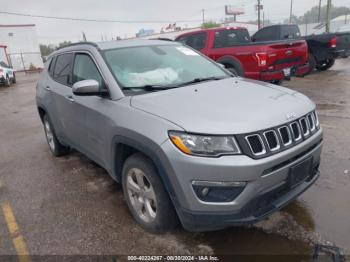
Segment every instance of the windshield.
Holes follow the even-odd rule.
[[[104,52],[104,57],[112,72],[119,83],[125,89],[139,88],[140,89],[146,86],[156,86],[161,89],[162,87],[166,88],[170,86],[178,86],[195,80],[214,78],[218,79],[231,76],[218,66],[191,49],[181,45],[158,45],[156,46],[147,46],[124,48],[108,50]]]

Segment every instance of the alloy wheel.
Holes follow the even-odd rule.
[[[140,218],[144,221],[148,223],[152,222],[156,218],[157,210],[157,203],[156,199],[155,192],[152,185],[147,178],[144,172],[137,168],[133,168],[128,171],[126,184],[128,196],[132,206],[134,210]]]

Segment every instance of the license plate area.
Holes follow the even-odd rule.
[[[291,75],[291,68],[286,68],[284,69],[283,70],[284,76],[286,77],[290,77]]]
[[[311,173],[311,169],[313,161],[313,159],[312,157],[308,157],[308,158],[300,162],[293,166],[289,169],[288,182],[289,186],[292,188],[296,187],[297,186],[303,182],[309,177]]]

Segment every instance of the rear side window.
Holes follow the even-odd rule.
[[[50,61],[49,68],[48,67],[48,72],[51,77],[53,76],[53,72],[55,63],[55,58],[57,57],[53,57]]]
[[[258,31],[253,37],[254,40],[257,41],[270,41],[279,40],[279,29],[276,27],[267,27]]]
[[[72,62],[73,54],[65,54],[57,56],[54,70],[53,75],[54,80],[62,84],[70,86],[72,83],[71,78],[72,66]]]
[[[300,31],[298,26],[292,25],[286,25],[281,27],[281,39],[295,39],[300,37],[301,36]]]
[[[200,50],[204,48],[206,43],[207,36],[206,33],[202,32],[204,33],[199,33],[187,36],[183,36],[178,39],[177,40],[177,41],[187,45],[197,50]]]
[[[219,48],[230,47],[234,46],[251,42],[249,34],[247,30],[241,29],[243,30],[239,30],[233,29],[235,30],[220,30],[216,32],[215,33],[214,48]]]
[[[95,80],[98,82],[101,89],[105,89],[105,85],[102,77],[97,67],[92,59],[89,55],[85,54],[76,54],[74,62],[73,77],[73,84],[80,81],[90,79]]]

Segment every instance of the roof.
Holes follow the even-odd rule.
[[[247,29],[247,28],[239,26],[220,26],[222,27],[207,28],[203,29],[199,28],[196,30],[191,31],[180,34],[177,36],[184,36],[184,35],[197,33],[210,31],[223,30],[238,30]]]
[[[133,47],[142,46],[163,45],[179,45],[179,43],[166,40],[154,40],[134,39],[130,39],[128,40],[109,41],[103,42],[82,42],[74,43],[72,44],[61,48],[60,51],[68,51],[73,48],[75,47],[84,46],[93,46],[99,49],[100,50],[105,50],[117,48]]]
[[[6,24],[0,24],[0,27],[33,27],[36,25],[34,24],[10,24],[4,25]]]

